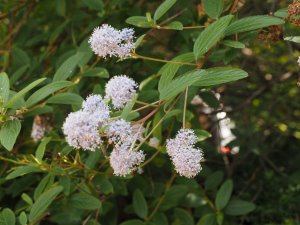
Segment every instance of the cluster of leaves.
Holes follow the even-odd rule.
[[[292,223],[297,217],[295,199],[290,197],[299,193],[299,173],[297,145],[299,138],[299,123],[294,122],[299,114],[294,96],[299,93],[291,74],[299,68],[288,64],[295,61],[295,55],[289,58],[294,47],[288,42],[289,52],[283,40],[269,49],[255,40],[259,32],[285,23],[286,10],[280,10],[273,16],[268,16],[269,11],[247,14],[247,5],[240,6],[237,1],[210,0],[196,1],[170,0],[162,1],[60,0],[27,1],[26,2],[4,1],[0,5],[3,10],[0,15],[1,45],[5,46],[0,61],[3,71],[0,75],[0,143],[0,198],[1,202],[0,225],[22,224],[66,224],[140,225],[144,224],[163,225],[172,224],[176,225],[255,224],[268,222],[281,223]],[[160,140],[157,149],[146,143],[142,146],[151,162],[143,167],[145,172],[124,178],[114,177],[102,151],[89,152],[75,151],[65,143],[61,130],[64,119],[69,112],[80,108],[83,98],[91,93],[102,94],[107,78],[117,74],[128,74],[141,84],[137,101],[150,103],[158,101],[162,103],[146,126],[146,130],[153,129],[153,136]],[[186,118],[186,126],[196,129],[207,161],[203,164],[203,171],[194,179],[187,179],[175,175],[164,146],[166,138],[173,137]],[[133,57],[117,63],[115,59],[105,60],[94,57],[87,41],[94,27],[107,23],[119,28],[125,27],[125,23],[136,27],[137,47]],[[237,125],[233,131],[237,139],[228,145],[232,147],[239,146],[241,152],[236,155],[221,155],[217,150],[219,135],[215,130],[215,113],[226,111],[227,106],[232,108],[227,112]],[[46,115],[51,118],[53,130],[38,143],[32,141],[30,135],[33,119],[36,115]],[[137,103],[128,105],[118,115],[129,120],[142,119],[151,112],[147,109],[136,113]],[[214,110],[209,115],[201,111],[201,106],[185,106],[183,93],[188,87],[187,103],[197,94]],[[286,40],[297,42],[294,25],[286,25]],[[272,192],[280,196],[290,213],[281,208],[282,216],[276,215],[278,203]],[[291,163],[282,164],[281,160],[290,161],[289,154],[296,155]],[[214,92],[221,93],[222,105],[215,96]],[[231,84],[226,83],[247,77],[248,72],[251,77]],[[292,179],[288,178],[289,171],[295,171]],[[259,4],[268,7],[267,3],[254,2],[248,4]],[[273,103],[275,95],[279,98],[277,104]],[[280,104],[279,112],[273,109]],[[288,149],[290,154],[280,151]]]

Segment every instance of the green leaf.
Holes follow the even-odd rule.
[[[39,196],[53,185],[55,177],[56,176],[51,173],[48,173],[39,183],[35,189],[34,192],[34,196],[33,196],[36,201]]]
[[[300,43],[300,36],[287,36],[289,37],[285,37],[284,40],[293,42],[298,43]]]
[[[156,10],[154,14],[154,20],[155,22],[161,18],[176,2],[176,0],[165,0]]]
[[[8,101],[9,95],[9,90],[10,86],[9,79],[6,73],[5,72],[1,72],[0,75],[0,105],[1,107],[1,103],[6,103],[7,99]]]
[[[276,17],[263,15],[257,15],[259,16],[254,16],[243,18],[234,22],[229,26],[227,28],[225,34],[228,35],[243,32],[255,30],[274,25],[278,25],[286,23],[281,19]]]
[[[102,10],[103,6],[103,2],[99,0],[83,0],[82,2],[89,8],[93,10],[99,11]]]
[[[190,225],[194,225],[194,221],[193,218],[190,213],[189,213],[185,210],[180,208],[176,208],[174,211],[175,216],[181,223],[179,224]]]
[[[234,81],[247,77],[249,75],[245,71],[240,69],[228,67],[218,67],[214,68],[206,69],[206,73],[201,75],[201,78],[195,83],[193,84],[196,86],[207,87],[215,85],[217,85]],[[196,74],[199,71],[195,71]]]
[[[154,224],[152,225],[168,225],[168,223],[169,225],[168,220],[165,214],[163,213],[158,212],[152,217],[154,218],[150,221]]]
[[[145,225],[141,220],[133,219],[134,220],[129,220],[122,223],[119,225]]]
[[[213,46],[217,44],[218,41],[222,38],[227,27],[231,21],[233,17],[232,15],[228,15],[221,18],[210,25],[202,31],[195,42],[193,50],[194,54],[195,57],[198,58],[203,55],[210,50]]]
[[[94,179],[93,180],[95,184],[95,187],[99,189],[100,189],[101,192],[105,194],[113,193],[114,191],[113,185],[112,184],[107,177],[101,176],[103,175],[99,176],[101,175],[96,175]]]
[[[136,100],[138,96],[136,93],[131,100],[126,104],[120,116],[122,119],[127,120],[128,118],[128,116],[132,109],[135,104],[135,100]]]
[[[16,220],[14,212],[10,209],[8,208],[6,208],[2,210],[0,214],[0,225],[14,225],[16,224]]]
[[[5,106],[6,108],[10,108],[12,106],[23,96],[32,89],[38,85],[46,79],[47,78],[41,78],[31,83],[27,86],[17,93],[9,100]]]
[[[251,203],[253,202],[243,201],[245,200],[231,199],[228,204],[224,210],[225,214],[234,216],[238,216],[247,214],[252,211],[256,208],[255,204]]]
[[[217,98],[213,92],[209,91],[203,91],[199,93],[199,95],[204,102],[209,106],[215,109],[219,108],[220,104],[219,100]]]
[[[171,23],[167,24],[167,26],[169,29],[178,30],[183,30],[183,24],[181,22],[177,21],[172,21]]]
[[[130,17],[126,19],[126,23],[139,27],[146,28],[148,28],[152,27],[152,23],[148,21],[146,17],[142,16],[134,16]]]
[[[56,8],[57,14],[63,17],[65,16],[66,12],[66,1],[64,0],[56,0]]]
[[[93,196],[85,193],[78,193],[71,196],[70,202],[73,208],[74,207],[80,209],[92,210],[101,208],[101,201]]]
[[[107,70],[107,69],[100,67],[96,67],[89,69],[86,71],[82,73],[82,77],[94,77],[105,78],[109,78],[109,74]]]
[[[25,193],[24,192],[21,196],[21,197],[24,201],[25,202],[29,205],[31,205],[29,206],[33,205],[33,201],[31,197]]]
[[[203,141],[212,136],[210,133],[205,130],[200,129],[196,129],[195,132],[195,133],[197,137],[197,141],[199,142]]]
[[[180,67],[184,65],[181,64],[167,63],[159,70],[158,74],[161,74],[161,77],[159,81],[158,87],[159,91],[173,79],[177,72]],[[178,56],[172,59],[171,61],[174,62],[192,62],[194,61],[194,57],[192,52],[188,53],[186,53]]]
[[[204,70],[197,70],[199,71],[189,72],[187,73],[178,78],[175,79],[171,81],[162,88],[160,92],[160,100],[163,100],[172,97],[176,96],[176,95],[185,90],[185,88],[194,84],[198,82],[201,77],[208,73]]]
[[[69,86],[73,85],[73,83],[69,81],[58,81],[51,83],[41,88],[35,92],[27,99],[26,103],[25,103],[27,108],[31,107],[32,106],[48,96],[61,89]]]
[[[224,220],[224,216],[223,212],[217,212],[217,221],[218,225],[222,225]]]
[[[274,16],[284,18],[288,17],[288,12],[287,8],[285,8],[277,10],[274,14]]]
[[[6,180],[14,179],[14,178],[18,177],[23,176],[30,173],[39,172],[41,171],[41,169],[35,166],[19,166],[21,167],[17,167],[14,171],[10,173],[6,176]]]
[[[46,101],[47,103],[56,104],[64,104],[77,105],[81,105],[83,100],[82,97],[76,94],[72,93],[62,93],[51,97]]]
[[[49,189],[41,195],[38,198],[31,208],[29,216],[29,219],[30,223],[34,223],[47,209],[57,196],[57,195],[61,193],[63,189],[61,186],[57,186],[50,189]]]
[[[21,97],[11,106],[9,107],[12,109],[20,109],[25,106],[25,101],[23,97]],[[9,98],[10,99],[12,99],[17,93],[11,90],[10,89]]]
[[[198,225],[215,225],[216,223],[216,215],[214,214],[207,214],[202,217],[201,218],[197,224]]]
[[[226,180],[222,185],[218,191],[216,197],[215,202],[215,206],[216,204],[217,209],[223,209],[228,203],[232,193],[233,189],[233,184],[232,180]]]
[[[237,48],[245,48],[245,45],[241,42],[229,40],[225,40],[221,42],[223,43],[223,44],[230,47]]]
[[[221,14],[223,10],[224,4],[224,0],[202,0],[203,6],[204,4],[204,9],[208,16],[209,16],[214,19],[218,18]]]
[[[69,23],[70,21],[68,20],[66,20],[58,26],[52,31],[50,36],[49,39],[49,43],[52,44],[53,44],[62,33],[63,32],[64,32],[66,27]]]
[[[146,35],[144,35],[146,34],[142,35],[138,38],[137,39],[135,43],[135,48],[138,48],[141,44],[143,41],[143,40]]]
[[[20,132],[21,128],[21,124],[19,120],[15,119],[14,120],[10,120],[5,122],[2,126],[0,132],[0,141],[3,146],[4,147],[9,151],[11,151],[12,150],[18,136]]]
[[[49,143],[51,139],[51,137],[46,137],[44,138],[43,138],[36,151],[35,155],[36,157],[39,162],[42,162],[43,157],[45,152],[46,146]]]
[[[28,220],[27,217],[26,213],[24,211],[20,213],[22,214],[19,215],[19,221],[21,225],[26,225]]]
[[[16,81],[20,79],[29,67],[29,65],[24,65],[22,66],[15,71],[10,77],[9,80],[10,78],[10,85],[13,86],[11,85],[15,84]]]
[[[183,185],[173,185],[167,192],[159,209],[163,211],[166,210],[170,209],[174,207],[178,206],[179,203],[186,195],[188,191],[188,187]]]
[[[81,52],[78,52],[67,59],[58,69],[54,75],[53,81],[66,80],[73,72],[82,58],[86,55],[85,54]]]
[[[219,186],[222,181],[224,176],[224,173],[221,171],[217,171],[209,175],[205,181],[205,189],[208,190],[212,190],[216,188],[217,188],[218,184]]]
[[[142,192],[138,189],[136,189],[133,194],[133,204],[134,212],[141,218],[146,218],[148,214],[148,208],[147,203],[144,197]]]

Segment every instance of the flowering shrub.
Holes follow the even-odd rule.
[[[70,2],[66,0],[52,1],[51,0],[17,3],[0,3],[6,9],[0,17],[11,28],[2,28],[8,32],[3,37],[2,43],[9,43],[1,61],[3,69],[0,75],[0,133],[1,153],[0,176],[1,201],[0,224],[12,225],[17,224],[47,224],[160,225],[175,224],[189,225],[256,224],[251,214],[260,210],[255,198],[243,191],[240,179],[247,183],[249,178],[235,176],[233,172],[237,164],[232,158],[243,152],[242,137],[236,132],[234,122],[225,116],[230,110],[220,98],[223,89],[248,76],[247,66],[239,62],[241,52],[247,56],[252,54],[253,42],[257,37],[265,41],[279,41],[283,25],[295,22],[288,13],[296,14],[291,5],[299,3],[295,1],[286,9],[280,9],[273,15],[240,15],[245,3],[241,1],[205,0],[201,2],[168,0],[151,2],[86,0]],[[221,132],[211,129],[206,124],[217,124]],[[287,36],[286,41],[299,42],[296,37]],[[52,20],[43,14],[53,15],[52,9],[58,15]],[[239,86],[231,91],[238,95]],[[297,56],[292,59],[297,65]],[[295,133],[295,137],[299,140],[299,133]],[[141,10],[147,10],[145,17]],[[250,77],[256,74],[249,71]]]

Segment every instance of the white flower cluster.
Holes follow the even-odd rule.
[[[141,125],[131,125],[131,123],[122,119],[110,121],[110,111],[107,104],[100,95],[91,95],[82,103],[82,108],[78,111],[70,113],[67,117],[63,125],[63,132],[69,145],[77,149],[91,150],[94,151],[102,142],[100,135],[100,128],[103,128],[108,140],[114,144],[114,148],[110,156],[110,163],[114,171],[114,174],[118,176],[125,176],[138,169],[138,166],[145,160],[145,155],[142,150],[136,151],[134,149],[136,141],[143,138],[144,127]],[[112,102],[113,107],[119,109],[125,106],[133,97],[136,91],[135,89],[137,85],[134,80],[124,75],[114,77],[106,84],[106,94],[105,99]]]
[[[118,176],[124,176],[129,175],[132,171],[137,170],[139,165],[145,160],[145,155],[142,150],[138,151],[135,151],[132,149],[127,145],[120,145],[122,146],[115,147],[112,152],[110,156],[110,164],[114,171],[114,174]]]
[[[106,58],[106,56],[116,56],[122,59],[129,56],[135,47],[133,40],[134,38],[134,30],[127,28],[120,30],[114,28],[107,24],[104,24],[100,27],[95,28],[89,40],[90,45],[94,53],[99,56]]]
[[[105,87],[106,99],[111,99],[113,105],[115,109],[119,109],[123,108],[126,104],[128,102],[133,98],[135,93],[136,93],[136,89],[138,86],[136,82],[132,79],[128,77],[125,75],[118,75],[109,80]]]
[[[136,141],[141,137],[144,130],[142,130],[142,126],[132,125],[128,122],[122,119],[118,120],[115,120],[109,123],[105,132],[111,141],[114,142],[115,146],[111,154],[110,159],[110,163],[115,175],[120,176],[125,176],[129,174],[133,171],[137,169],[140,164],[144,161],[145,155],[142,150],[136,152],[133,148]]]
[[[300,57],[299,55],[297,62],[300,67]]]
[[[203,158],[203,154],[201,149],[194,147],[197,137],[192,129],[182,129],[177,132],[176,138],[167,140],[167,152],[171,158],[177,172],[182,176],[186,177],[191,178],[195,176],[200,172],[202,168],[200,163]]]
[[[49,132],[52,128],[49,122],[49,118],[45,116],[44,117],[42,116],[37,115],[34,119],[31,134],[31,136],[35,143],[36,142],[37,142],[43,138],[47,132]]]
[[[94,151],[98,147],[101,142],[98,129],[104,124],[109,117],[109,108],[105,103],[100,95],[90,95],[83,103],[83,107],[80,111],[70,113],[66,119],[63,125],[63,131],[66,136],[66,139],[69,145],[77,149],[82,148],[85,150],[90,150]]]

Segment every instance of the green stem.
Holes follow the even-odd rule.
[[[136,59],[143,59],[153,61],[167,63],[176,64],[183,65],[187,65],[196,66],[196,64],[192,63],[184,62],[176,61],[172,61],[161,59],[150,57],[139,55],[136,53],[132,53],[131,58]]]

